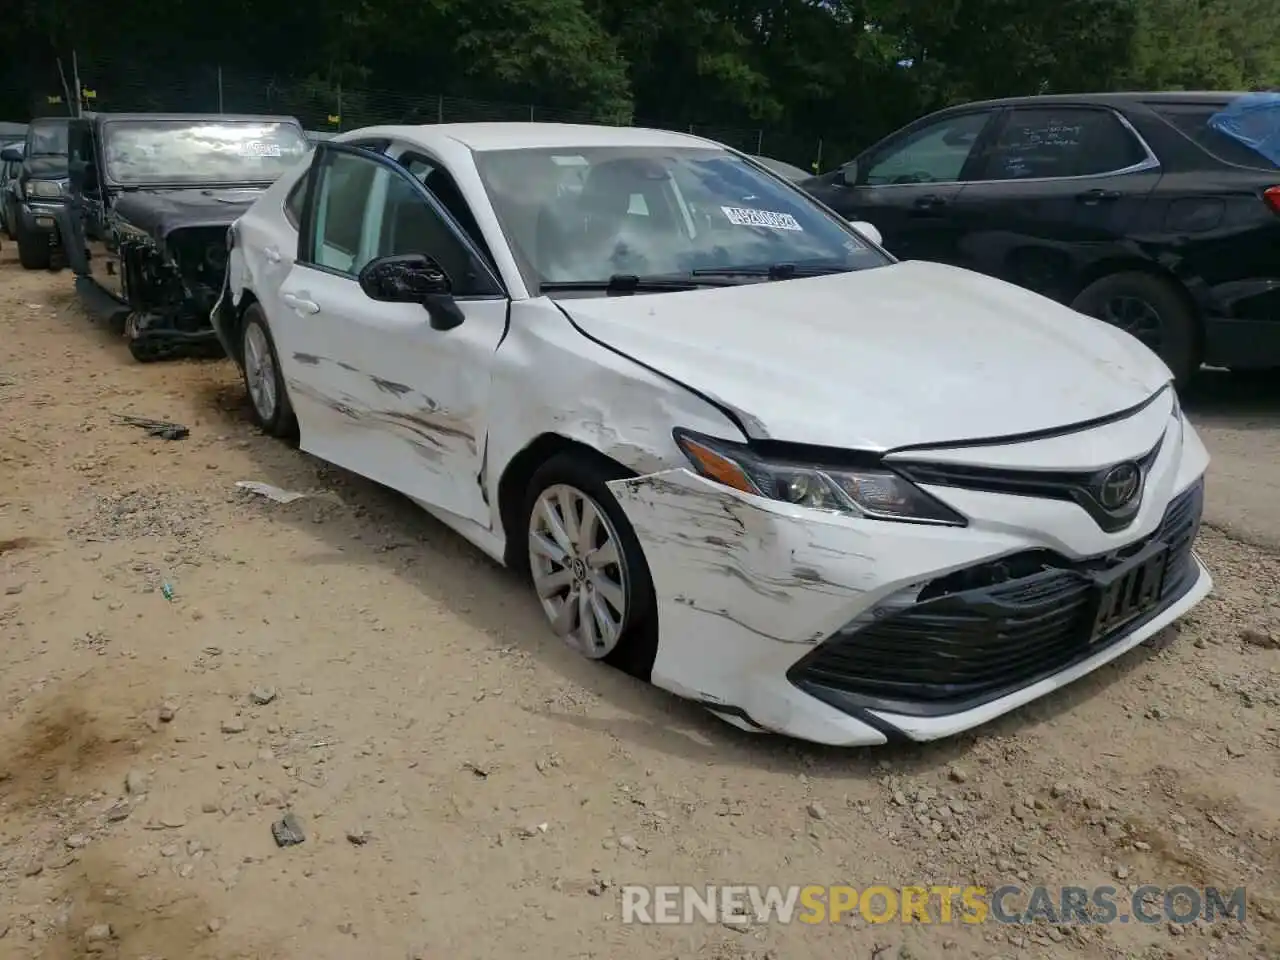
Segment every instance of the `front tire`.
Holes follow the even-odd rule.
[[[623,468],[609,461],[579,453],[556,454],[536,470],[527,489],[524,511],[530,578],[552,630],[585,658],[601,660],[648,681],[657,649],[656,604],[651,576],[641,546],[630,524],[606,483],[629,476]]]
[[[297,423],[284,380],[275,345],[260,304],[254,303],[245,310],[241,330],[241,369],[255,422],[267,433],[278,438],[289,438],[297,433]]]
[[[1117,326],[1135,336],[1160,356],[1173,373],[1178,389],[1184,388],[1199,368],[1201,360],[1201,341],[1199,320],[1184,291],[1171,280],[1143,272],[1129,271],[1105,276],[1086,287],[1071,304],[1073,309]]]
[[[27,270],[49,270],[52,264],[52,252],[48,236],[38,231],[33,231],[25,228],[20,220],[17,226],[17,242],[20,265]]]

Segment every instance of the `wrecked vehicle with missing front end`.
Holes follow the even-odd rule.
[[[71,119],[69,139],[69,202],[63,216],[67,258],[76,274],[76,290],[90,311],[121,329],[136,360],[149,361],[184,355],[221,354],[221,348],[208,319],[226,272],[226,229],[283,173],[295,165],[311,149],[299,122],[289,117],[210,115],[98,114]]]

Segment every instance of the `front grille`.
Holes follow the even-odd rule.
[[[1049,551],[1031,551],[948,575],[925,586],[914,604],[824,641],[789,671],[789,679],[803,690],[843,710],[855,705],[920,715],[953,712],[992,700],[1088,657],[1132,631],[1134,623],[1125,624],[1109,635],[1091,643],[1096,588],[1088,575],[1116,566],[1157,539],[1169,544],[1169,558],[1158,611],[1187,591],[1197,575],[1192,549],[1203,509],[1203,480],[1171,502],[1155,534],[1111,554],[1075,562]]]
[[[1118,509],[1110,510],[1102,506],[1098,496],[1101,485],[1110,467],[1092,471],[1042,471],[1023,469],[981,467],[958,464],[896,461],[894,467],[917,484],[959,488],[999,494],[1024,496],[1075,502],[1106,532],[1115,532],[1125,528],[1135,519],[1142,501],[1141,492],[1150,469],[1158,457],[1164,438],[1134,462],[1140,474],[1139,495]]]

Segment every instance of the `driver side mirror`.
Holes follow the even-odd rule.
[[[24,152],[20,147],[14,146],[9,146],[0,151],[0,160],[13,163],[22,163],[24,159]]]
[[[450,278],[434,258],[420,254],[406,254],[376,258],[369,262],[360,272],[357,279],[362,291],[371,299],[382,302],[411,303],[421,304],[429,315],[432,328],[443,331],[455,328],[463,322],[464,316],[453,297]]]
[[[857,186],[858,180],[858,164],[855,159],[841,166],[839,170],[841,182],[846,186],[851,187]]]
[[[849,222],[851,227],[862,236],[877,246],[883,246],[883,240],[882,235],[878,229],[872,224],[866,221],[850,220]]]

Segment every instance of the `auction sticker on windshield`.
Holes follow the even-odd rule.
[[[245,141],[240,146],[241,155],[252,157],[282,157],[282,150],[279,144],[260,141]]]
[[[803,228],[794,216],[784,213],[738,207],[722,206],[722,210],[732,224],[744,226],[760,226],[775,229],[803,232]]]

